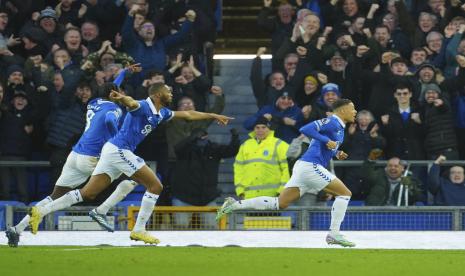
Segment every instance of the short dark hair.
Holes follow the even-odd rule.
[[[335,110],[336,110],[344,106],[348,105],[353,102],[352,101],[348,99],[341,98],[341,99],[336,100],[332,105],[332,109]]]
[[[159,70],[154,69],[149,71],[148,71],[145,76],[146,77],[144,78],[149,80],[153,77],[158,76],[163,76],[164,78],[164,74],[163,72]]]
[[[156,83],[154,84],[153,84],[149,87],[148,92],[149,96],[150,96],[163,91],[164,88],[165,90],[167,86],[163,83]]]
[[[422,47],[417,47],[413,49],[412,52],[412,53],[415,52],[423,52],[427,54],[428,54],[426,50]]]
[[[400,82],[396,84],[394,91],[394,93],[398,90],[402,90],[406,89],[410,92],[412,92],[412,90],[410,84],[409,84],[405,82]]]
[[[103,86],[102,91],[101,97],[107,99],[109,99],[109,96],[112,90],[118,91],[118,89],[116,85],[114,83],[110,82],[105,82]]]

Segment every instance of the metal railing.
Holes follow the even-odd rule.
[[[196,214],[215,214],[216,207],[157,207],[147,227],[150,230],[264,230],[325,231],[329,228],[330,220],[330,207],[292,207],[285,210],[275,211],[250,211],[244,210],[233,212],[213,228],[208,220],[196,220],[196,226],[191,221],[191,226],[181,227],[176,222],[176,215],[187,215],[194,220]],[[397,207],[388,206],[384,207],[349,207],[341,229],[349,231],[465,231],[465,207],[436,207],[430,206],[420,207],[416,206],[404,207]],[[45,230],[100,230],[99,226],[88,217],[88,211],[94,207],[72,207],[46,216],[40,229]],[[111,210],[108,214],[109,223],[115,225],[115,230],[130,230],[139,207],[131,207],[127,208],[119,207]],[[14,225],[20,221],[27,211],[27,207],[19,207],[7,206],[6,213],[6,225]],[[156,216],[163,216],[169,219],[159,220]]]

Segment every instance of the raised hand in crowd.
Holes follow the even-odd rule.
[[[356,55],[357,57],[361,57],[371,49],[365,45],[359,45],[358,47],[357,45]]]
[[[188,20],[192,22],[194,22],[196,18],[196,15],[195,11],[191,10],[188,10],[185,14],[185,15],[187,19]]]
[[[317,41],[317,43],[316,48],[320,50],[321,50],[324,45],[325,45],[327,40],[325,36],[320,36]]]
[[[219,86],[217,86],[213,85],[210,90],[213,95],[217,96],[221,96],[223,93],[223,91],[221,87]]]
[[[328,35],[332,32],[333,28],[331,26],[327,26],[327,28],[326,26],[322,34],[323,37],[328,37]]]
[[[268,9],[271,5],[272,3],[272,0],[263,0],[263,4],[265,8],[266,6]]]
[[[370,137],[374,138],[378,137],[378,132],[379,128],[378,124],[375,124],[370,131]]]
[[[137,73],[142,71],[142,67],[141,67],[140,63],[135,63],[137,64],[133,64],[126,66],[126,70],[127,68],[130,72],[134,73]]]
[[[21,38],[17,37],[15,38],[13,34],[8,38],[7,42],[7,46],[9,47],[13,47],[19,44],[21,44]]]
[[[175,78],[175,82],[183,85],[185,85],[189,82],[184,78],[185,77],[181,75]]]
[[[338,151],[336,154],[336,158],[339,160],[344,160],[348,158],[348,154],[343,151]]]
[[[307,54],[307,48],[302,46],[298,46],[296,49],[297,54],[302,57],[305,57]]]
[[[356,129],[356,123],[351,123],[349,126],[348,131],[349,135],[353,135],[355,133]]]
[[[415,112],[411,114],[411,119],[418,124],[421,124],[422,122],[420,116],[420,114],[416,112]]]
[[[328,79],[327,75],[326,75],[322,73],[317,73],[317,77],[318,81],[322,84],[324,84],[328,83]]]
[[[86,5],[85,4],[81,4],[80,9],[78,11],[78,18],[80,18],[84,17],[84,16],[87,12],[88,9]]]
[[[385,114],[387,115],[383,115],[381,116],[381,120],[383,124],[384,125],[388,125],[389,123],[389,115]]]
[[[256,56],[259,57],[264,54],[266,53],[267,48],[265,47],[259,47],[257,51]]]
[[[370,8],[366,17],[368,19],[373,19],[376,12],[380,7],[380,5],[376,3],[372,3],[374,4],[371,4]]]

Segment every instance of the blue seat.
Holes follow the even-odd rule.
[[[0,230],[5,230],[7,225],[6,224],[6,207],[8,206],[23,207],[27,206],[23,203],[18,201],[0,201]]]
[[[360,200],[350,200],[348,206],[365,206],[365,202]],[[332,201],[327,201],[326,206],[332,206],[334,202],[334,200],[330,200]]]

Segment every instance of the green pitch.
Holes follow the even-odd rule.
[[[74,275],[87,276],[96,275],[100,276],[109,275],[143,276],[148,275],[215,275],[219,276],[230,275],[238,276],[251,275],[257,276],[262,275],[334,275],[338,276],[365,275],[387,275],[391,276],[416,275],[464,275],[465,251],[425,250],[388,250],[328,249],[236,248],[168,247],[50,247],[28,247],[10,248],[0,245],[0,271],[2,276],[25,275],[29,276],[42,275]]]

